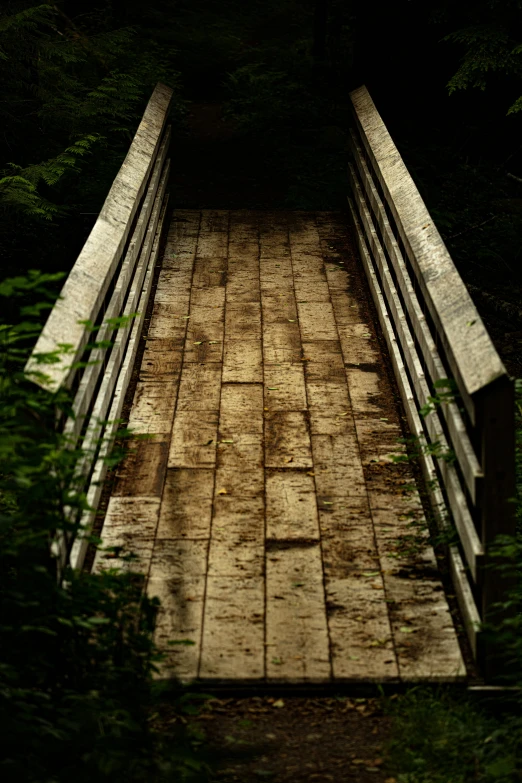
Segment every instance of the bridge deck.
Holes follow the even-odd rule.
[[[380,348],[379,329],[371,314],[364,276],[342,216],[331,213],[176,211],[170,228],[129,422],[134,432],[154,436],[137,442],[118,472],[102,532],[105,545],[125,545],[140,555],[139,568],[148,572],[148,592],[161,598],[156,640],[167,650],[163,673],[210,682],[244,683],[268,680],[280,683],[457,680],[466,674],[433,551],[426,541],[423,511],[410,464],[389,458],[404,451],[396,390]],[[96,565],[107,565],[104,554],[98,553]],[[166,645],[169,640],[188,640],[188,644]]]

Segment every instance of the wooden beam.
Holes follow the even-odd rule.
[[[36,383],[52,392],[71,385],[75,372],[72,365],[79,360],[89,334],[82,321],[95,322],[121,256],[158,152],[173,91],[165,85],[158,84],[147,106],[128,153],[114,181],[97,220],[63,287],[59,298],[49,316],[26,367],[26,374],[45,372],[46,378],[33,376]],[[43,365],[38,362],[38,355],[58,351],[63,344],[69,345],[69,351],[55,364]]]
[[[350,93],[357,125],[366,151],[395,221],[407,255],[446,353],[451,371],[457,383],[472,423],[476,420],[475,407],[471,396],[497,379],[506,375],[506,371],[486,329],[431,217],[366,88],[362,86]]]

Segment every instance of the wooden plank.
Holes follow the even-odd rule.
[[[204,680],[225,680],[240,681],[257,680],[264,677],[264,581],[263,577],[247,578],[237,578],[209,576],[207,580],[207,586],[201,660],[199,677]]]
[[[266,477],[266,538],[279,540],[296,539],[319,540],[319,530],[314,478],[299,471],[288,471],[283,472],[268,471]]]
[[[223,353],[224,323],[220,322],[206,323],[199,322],[194,319],[190,319],[185,344],[184,359],[184,363],[195,362],[200,364],[212,362],[217,362],[221,363]]]
[[[255,433],[247,433],[239,431],[237,427],[232,438],[225,438],[218,442],[217,461],[217,465],[221,467],[234,467],[240,470],[263,466],[264,456],[262,429]]]
[[[330,291],[327,283],[319,281],[297,278],[294,285],[296,299],[299,304],[303,304],[321,302],[321,303],[330,302]]]
[[[286,411],[278,410],[266,414],[265,425],[265,463],[268,468],[312,468],[312,463],[310,440],[306,414],[302,411]]]
[[[219,411],[219,406],[221,387],[221,365],[217,363],[198,364],[194,363],[186,363],[183,367],[178,397],[177,411]]]
[[[340,384],[336,379],[332,382],[328,381],[307,381],[306,385],[307,391],[311,434],[339,434],[353,430],[353,417],[346,382]]]
[[[193,539],[189,540],[156,538],[154,548],[150,571],[150,579],[159,578],[184,579],[188,577],[205,576],[207,567],[207,559],[208,541],[203,539]]]
[[[336,680],[352,682],[373,680],[379,682],[398,680],[398,671],[384,591],[372,588],[383,586],[381,577],[366,577],[362,574],[355,572],[338,579],[328,579],[326,585],[328,623],[332,649],[332,663],[333,675]]]
[[[147,575],[149,571],[159,514],[160,500],[151,498],[137,496],[132,498],[114,497],[110,499],[101,534],[103,549],[98,549],[95,558],[93,570],[97,571],[110,568],[120,568],[125,571],[130,571]],[[123,558],[133,553],[137,556],[128,562]],[[103,551],[113,547],[119,548],[113,552]]]
[[[233,303],[248,302],[260,302],[260,288],[259,277],[248,270],[238,268],[229,273],[227,280],[226,294],[227,302]]]
[[[113,497],[129,497],[136,496],[161,498],[162,494],[168,455],[168,443],[166,439],[160,440],[129,440],[125,445],[127,452],[123,460],[117,467],[115,473],[116,479],[112,492]]]
[[[264,402],[265,408],[271,411],[280,410],[305,410],[307,406],[307,396],[305,386],[303,365],[294,364],[280,364],[276,365],[266,365],[264,369]]]
[[[162,382],[152,381],[138,381],[129,418],[128,428],[136,434],[145,434],[166,435],[170,434],[176,401],[178,386],[177,381],[166,381]]]
[[[293,274],[292,265],[292,261],[290,257],[281,257],[277,256],[273,257],[263,258],[260,263],[260,279],[263,284],[267,280],[286,280],[291,279]]]
[[[170,469],[166,471],[163,491],[159,522],[157,534],[159,538],[176,538],[205,539],[210,537],[210,528],[214,487],[214,470],[194,469]]]
[[[181,372],[182,354],[180,349],[175,349],[164,351],[156,351],[148,347],[144,352],[139,373],[139,381],[177,381]]]
[[[317,340],[319,341],[307,342],[303,341],[302,347],[306,381],[321,381],[334,382],[346,384],[346,376],[344,366],[344,362],[340,343],[336,341],[326,340]]]
[[[339,340],[333,309],[331,303],[323,302],[311,302],[309,303],[298,303],[299,324],[303,341],[320,340]]]
[[[365,87],[361,87],[350,94],[362,140],[384,192],[398,229],[408,257],[446,351],[452,374],[457,381],[470,417],[474,422],[474,407],[470,400],[472,395],[498,377],[505,376],[506,372],[490,338],[408,171]],[[473,322],[472,328],[466,325]]]
[[[239,303],[227,302],[225,321],[225,331],[227,339],[237,340],[246,339],[261,339],[261,305],[257,302],[243,302]]]
[[[263,323],[263,356],[265,365],[269,364],[286,363],[301,363],[301,339],[298,323]]]
[[[193,307],[196,312],[197,312],[196,308],[213,308],[219,312],[223,311],[225,300],[225,289],[222,287],[213,287],[208,289],[202,288],[194,288],[191,293],[190,301],[191,311]]]
[[[261,434],[263,430],[263,391],[261,385],[251,384],[223,384],[222,388],[219,426],[220,440],[235,440],[236,435],[242,433]]]
[[[177,303],[157,302],[156,300],[154,303],[147,335],[147,340],[172,340],[182,349],[189,317],[189,301],[188,297]]]
[[[198,238],[196,253],[198,259],[207,261],[216,257],[226,257],[228,252],[228,234],[225,232],[208,232],[200,231]],[[203,212],[202,214],[202,222],[203,220]]]
[[[206,288],[224,286],[226,282],[227,268],[227,264],[226,255],[219,257],[217,253],[208,257],[198,257],[195,262],[192,283],[193,288]],[[217,234],[215,236],[222,236]]]
[[[272,292],[263,292],[262,299],[262,316],[264,324],[273,323],[297,323],[298,319],[297,312],[297,308],[293,292],[289,291],[284,294],[276,294]]]
[[[336,291],[330,294],[335,317],[338,328],[361,323],[363,319],[361,312],[361,302],[359,297],[355,292]]]
[[[178,411],[174,420],[168,465],[169,468],[206,468],[214,466],[216,459],[216,450],[218,419],[217,413],[204,411]]]
[[[224,232],[228,234],[229,224],[229,210],[213,210],[205,209],[201,211],[201,221],[200,234],[211,234],[215,232]]]
[[[263,379],[262,354],[262,344],[260,339],[232,340],[225,339],[223,369],[223,383],[237,382],[246,383],[260,383]]]
[[[44,388],[55,390],[71,383],[74,373],[70,365],[79,359],[88,336],[82,321],[95,322],[119,260],[142,196],[145,190],[159,147],[173,91],[164,85],[158,84],[146,108],[142,119],[126,157],[113,183],[95,224],[63,287],[60,296],[52,310],[26,367],[26,373],[41,370],[35,358],[37,354],[55,352],[60,344],[67,343],[72,346],[70,353],[54,365],[46,365],[45,372],[48,380],[44,382],[36,380]]]
[[[267,551],[266,574],[266,671],[267,679],[292,683],[331,679],[330,656],[320,548],[319,544],[295,540],[291,542],[274,542]]]
[[[312,435],[312,445],[314,461],[314,471],[319,505],[324,500],[330,501],[335,497],[350,498],[365,495],[366,491],[364,479],[358,446],[354,429],[350,432],[337,435]]]
[[[159,650],[166,656],[158,665],[159,672],[158,676],[164,678],[175,678],[187,683],[197,678],[200,654],[204,599],[206,580],[204,576],[189,577],[178,580],[165,576],[148,578],[147,593],[150,598],[157,597],[160,601],[160,607],[156,618],[154,640]],[[188,642],[188,644],[169,644],[169,642]]]

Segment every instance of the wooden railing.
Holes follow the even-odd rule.
[[[452,578],[473,652],[487,677],[491,677],[495,669],[495,650],[485,642],[480,626],[490,617],[494,604],[506,598],[506,582],[494,564],[490,547],[498,534],[515,534],[514,499],[515,494],[514,425],[514,387],[436,227],[365,86],[351,92],[354,122],[351,137],[353,163],[349,166],[352,194],[349,203],[357,243],[390,354],[412,435],[416,441],[431,503],[440,530],[456,527],[458,543],[448,547]]]
[[[173,90],[158,83],[147,106],[133,141],[92,230],[62,289],[60,297],[53,308],[26,367],[26,375],[52,393],[64,387],[73,391],[72,415],[62,424],[68,446],[82,449],[77,469],[76,486],[86,491],[88,509],[75,521],[73,509],[69,510],[70,517],[85,531],[90,530],[97,510],[107,469],[107,458],[117,429],[136,354],[160,246],[168,197],[166,193],[170,166],[168,157],[170,128],[165,126]],[[82,535],[61,538],[57,544],[59,560],[62,566],[67,560],[74,568],[81,568],[87,548],[87,538]],[[41,358],[53,354],[59,359],[54,363],[43,363]]]

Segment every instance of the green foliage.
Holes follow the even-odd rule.
[[[96,574],[66,572],[64,584],[57,579],[57,565],[50,546],[57,536],[72,531],[65,508],[85,508],[85,499],[74,480],[79,455],[54,428],[56,409],[69,410],[68,393],[50,395],[26,380],[23,371],[29,348],[39,327],[38,320],[50,303],[45,291],[56,282],[56,276],[35,272],[4,281],[0,285],[0,298],[15,300],[19,312],[16,325],[0,322],[0,628],[0,713],[1,733],[0,775],[4,781],[64,782],[73,777],[81,783],[96,781],[156,781],[201,779],[207,765],[192,751],[192,739],[184,730],[169,736],[169,742],[151,725],[150,714],[156,700],[152,677],[159,656],[151,639],[157,603],[144,595],[141,575],[112,570]]]
[[[392,717],[392,739],[388,748],[391,766],[397,774],[397,783],[470,783],[475,780],[484,783],[514,783],[520,780],[520,771],[522,763],[522,720],[520,715],[505,715],[500,719],[487,714],[467,699],[451,691],[432,691],[427,689],[413,688],[404,695],[389,703],[389,712]]]
[[[127,15],[114,9],[119,7],[108,0],[88,10],[78,10],[78,4],[70,0],[36,5],[28,0],[12,0],[0,12],[0,65],[3,87],[0,115],[3,133],[0,142],[0,230],[4,269],[13,270],[17,267],[16,257],[25,267],[28,248],[36,247],[40,256],[48,254],[49,266],[59,268],[53,246],[62,244],[67,234],[83,234],[85,222],[80,213],[98,213],[117,170],[124,157],[150,94],[157,81],[165,81],[175,89],[173,121],[179,123],[184,112],[179,75],[173,66],[173,51],[156,40],[153,30],[138,24],[128,24]],[[71,238],[69,258],[74,258],[74,242]]]

